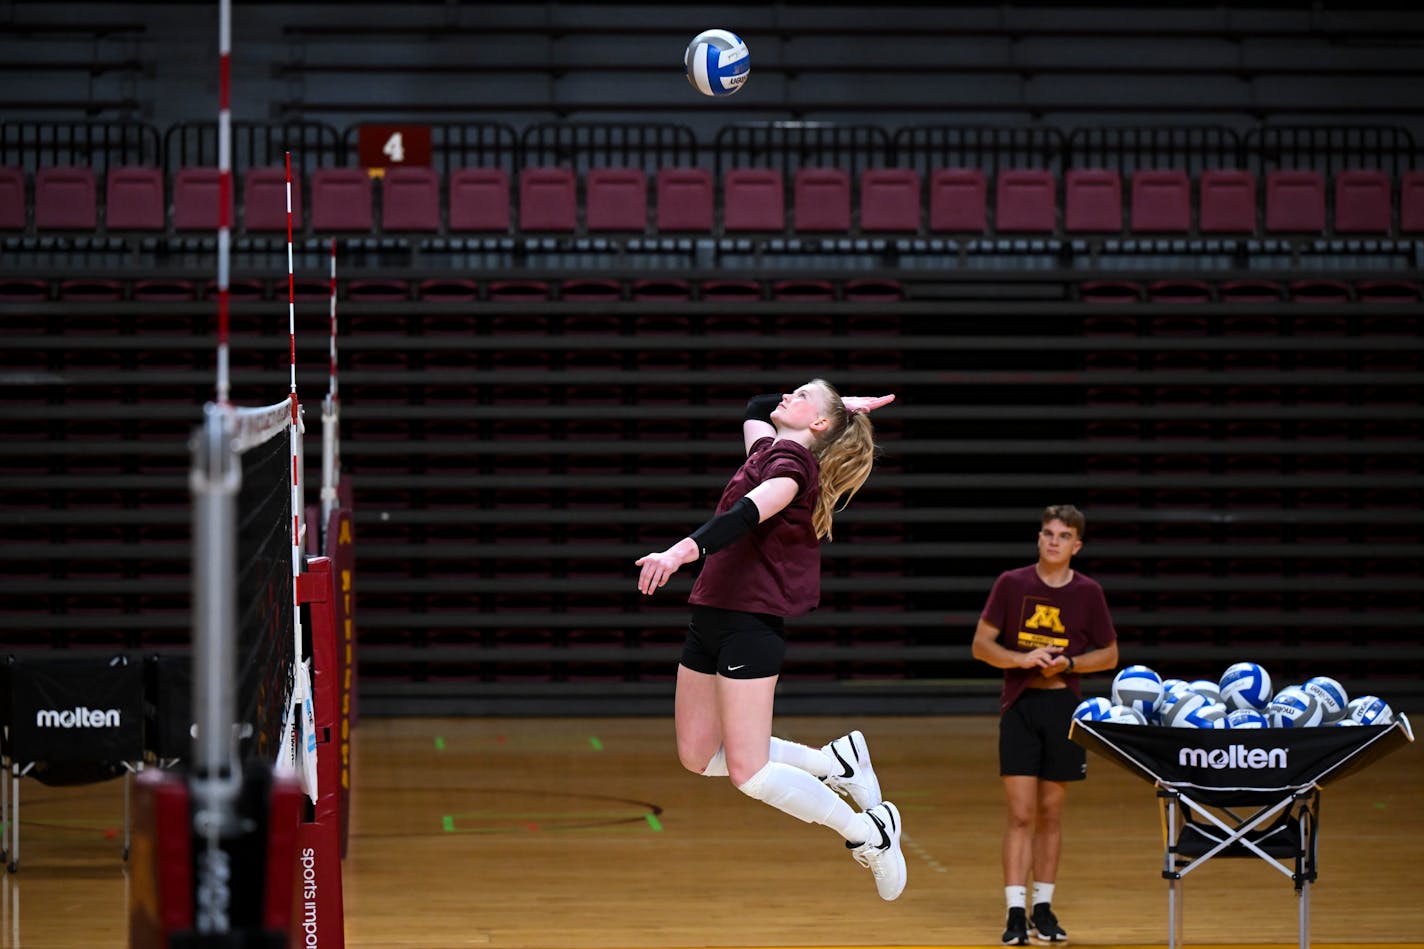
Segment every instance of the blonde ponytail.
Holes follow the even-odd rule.
[[[867,413],[851,414],[846,411],[837,390],[824,380],[816,379],[811,383],[823,387],[828,394],[826,412],[831,424],[816,440],[811,449],[820,463],[820,492],[813,515],[813,525],[818,538],[831,539],[833,514],[844,509],[870,476],[876,451],[872,425]]]

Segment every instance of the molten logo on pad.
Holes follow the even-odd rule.
[[[61,710],[49,709],[36,710],[36,726],[47,728],[116,728],[121,726],[121,715],[119,709],[91,709],[81,706],[70,709]]]

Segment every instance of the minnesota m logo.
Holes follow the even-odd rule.
[[[1059,608],[1045,604],[1037,604],[1033,615],[1024,624],[1026,629],[1038,629],[1042,628],[1051,630],[1057,633],[1062,633],[1066,631],[1066,627],[1061,623]]]

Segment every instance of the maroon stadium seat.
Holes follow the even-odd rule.
[[[159,168],[128,166],[111,168],[106,175],[106,226],[113,230],[163,230],[165,226],[165,192],[163,174]]]
[[[656,225],[659,232],[711,232],[714,224],[714,201],[711,175],[706,169],[694,167],[661,169],[658,173],[656,182],[657,196]]]
[[[1265,205],[1265,228],[1267,232],[1322,233],[1325,227],[1325,189],[1322,174],[1311,170],[1274,170],[1267,173]]]
[[[373,225],[371,178],[363,168],[321,168],[314,171],[312,183],[312,226],[315,231],[323,233],[335,231],[370,232]]]
[[[901,168],[872,168],[863,170],[860,177],[860,228],[862,232],[905,232],[916,233],[920,230],[921,210],[920,177],[916,170]]]
[[[781,173],[773,169],[747,169],[731,169],[725,173],[723,199],[724,231],[729,232],[767,231],[780,232],[785,229],[785,196]]]
[[[497,168],[463,168],[451,172],[449,184],[449,229],[453,232],[477,231],[507,233],[510,226],[510,194],[508,176],[504,170]]]
[[[1335,232],[1340,233],[1360,233],[1387,234],[1391,227],[1391,182],[1389,176],[1381,170],[1350,169],[1339,172],[1335,178]]]
[[[1255,178],[1248,172],[1235,169],[1216,169],[1202,172],[1199,182],[1199,229],[1202,233],[1221,234],[1228,233],[1247,234],[1255,232],[1257,215]]]
[[[215,167],[192,167],[179,169],[175,174],[173,189],[173,227],[179,231],[192,231],[196,230],[215,231],[219,225],[219,169]]]
[[[243,199],[244,227],[247,232],[285,232],[287,228],[287,187],[284,167],[254,167],[247,170],[244,176]],[[301,179],[295,173],[291,184],[292,224],[294,232],[301,232],[304,224]]]
[[[1116,234],[1123,228],[1121,178],[1117,171],[1108,169],[1069,169],[1065,175],[1065,230],[1074,233],[1092,232]]]
[[[642,233],[647,229],[647,186],[644,171],[636,168],[591,168],[586,175],[586,199],[585,204],[587,228],[590,232],[620,231]]]
[[[440,182],[438,173],[428,166],[398,166],[387,169],[382,181],[382,226],[385,231],[398,232],[432,232],[440,230]]]
[[[1132,189],[1131,230],[1137,233],[1186,233],[1191,229],[1191,207],[1190,180],[1186,172],[1181,170],[1142,170],[1134,173],[1131,182]]]
[[[0,230],[24,230],[26,223],[26,199],[25,176],[23,169],[17,167],[5,166],[0,168]]]
[[[793,178],[794,228],[797,232],[849,232],[851,196],[849,175],[844,169],[816,167],[798,168]]]
[[[548,231],[571,232],[577,228],[577,191],[575,173],[570,167],[536,167],[522,170],[519,179],[520,209],[520,229],[527,231]]]
[[[93,230],[97,223],[95,178],[92,169],[76,166],[39,168],[35,174],[34,214],[37,229],[74,229]]]
[[[986,229],[987,185],[983,172],[977,169],[946,168],[934,170],[930,179],[929,212],[929,229],[933,232],[952,232],[981,234]]]
[[[1400,206],[1400,230],[1404,233],[1424,233],[1424,171],[1410,171],[1403,174],[1401,181]]]
[[[1057,216],[1056,181],[1051,171],[1039,169],[1011,169],[999,172],[996,182],[996,230],[1002,233],[1050,233],[1055,229]]]

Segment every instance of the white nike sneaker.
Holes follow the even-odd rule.
[[[872,766],[867,744],[862,733],[856,730],[834,740],[822,748],[822,752],[833,759],[841,769],[841,773],[833,773],[823,779],[824,783],[841,795],[850,797],[863,812],[882,802],[881,788]]]
[[[862,865],[870,869],[874,877],[879,895],[883,900],[892,901],[899,897],[905,888],[907,880],[906,864],[900,844],[901,832],[900,816],[897,808],[889,802],[883,802],[865,811],[878,832],[876,837],[857,846],[847,843],[855,860]]]

